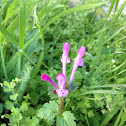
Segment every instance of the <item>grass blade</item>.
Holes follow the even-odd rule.
[[[117,20],[118,18],[121,14],[123,10],[126,5],[126,1],[125,1],[119,10],[114,18],[114,20],[118,21]]]
[[[10,16],[14,14],[13,11],[13,10],[18,3],[18,1],[16,0],[14,0],[9,7],[7,11],[5,19],[3,23],[4,23],[4,27],[6,27],[7,22]],[[17,12],[17,11],[18,10],[14,11]]]
[[[117,106],[117,107],[114,108],[114,110],[106,114],[105,118],[104,119],[100,125],[100,126],[104,126],[108,124],[108,123],[119,110],[121,108]]]
[[[25,7],[25,17],[26,19],[30,17],[33,12],[33,9],[36,4],[37,2],[38,4],[38,0],[34,1],[33,1]],[[14,30],[18,28],[19,24],[19,14],[11,23],[7,28],[7,30],[9,33],[13,33]]]
[[[11,58],[8,63],[6,67],[7,67],[7,71],[9,71],[12,67],[12,66],[15,61],[17,57],[18,59],[18,57],[20,53],[18,52],[16,52]],[[30,44],[36,39],[39,34],[38,32],[37,34],[32,37],[29,41],[24,44],[23,49],[24,51],[29,45]]]
[[[123,26],[122,27],[117,30],[117,28],[115,31],[105,42],[104,44],[108,42],[115,37],[123,30],[126,28]]]
[[[0,34],[0,50],[2,62],[2,65],[5,76],[6,79],[8,79],[7,73],[6,70],[5,62],[2,49],[1,40],[1,31]]]
[[[44,14],[50,12],[50,9],[52,12],[52,10],[57,8],[64,7],[64,5],[58,5],[54,6],[51,6],[43,8],[39,11],[38,18],[41,19],[39,18],[43,17]]]
[[[19,47],[15,39],[13,39],[9,32],[0,24],[0,30],[4,35],[14,46],[15,47],[19,50],[18,51],[22,52],[25,57],[34,65],[36,65],[34,63],[28,55]]]
[[[116,12],[118,6],[119,0],[116,0],[115,10],[114,13]]]
[[[108,14],[108,18],[116,2],[116,0],[112,0],[111,3]]]
[[[40,24],[39,19],[36,12],[36,8],[35,6],[34,15],[36,22],[37,26],[39,30],[40,35],[42,44],[42,51],[39,58],[37,65],[36,64],[35,68],[32,73],[34,73],[32,75],[32,79],[39,70],[44,56],[44,36],[43,31]]]
[[[20,0],[20,7],[19,20],[19,44],[21,48],[23,48],[25,36],[25,5],[24,0]]]
[[[100,2],[102,3],[97,3],[84,5],[75,7],[64,11],[59,14],[56,16],[44,26],[43,30],[47,28],[49,25],[60,17],[66,14],[79,11],[85,10],[98,7],[106,3],[104,2]]]
[[[123,73],[126,72],[126,69],[123,70],[116,75],[119,75]]]
[[[97,37],[100,33],[104,32],[107,28],[102,28],[102,29],[98,31],[91,36],[89,38],[86,42],[86,44],[87,44],[92,41],[93,38]]]
[[[114,124],[114,126],[118,126],[120,120],[122,115],[123,111],[121,110]]]
[[[20,0],[20,5],[19,18],[19,44],[21,48],[23,48],[25,36],[25,5],[24,0]],[[20,52],[20,55],[18,59],[17,67],[16,76],[19,77],[21,66],[21,60],[22,52]]]
[[[88,94],[123,94],[124,92],[123,91],[119,91],[107,90],[91,90],[93,91],[88,91],[84,93],[82,93],[79,95],[77,96],[80,96]]]
[[[20,54],[20,52],[16,52],[11,58],[7,64],[6,66],[7,70],[7,72],[9,72],[17,60],[16,60]]]
[[[107,85],[102,85],[87,87],[90,88],[101,88],[112,87],[110,88],[117,87],[126,87],[126,84],[105,84]]]
[[[126,113],[124,113],[123,115],[122,113],[122,118],[120,123],[119,126],[124,126],[124,124],[126,121]]]
[[[115,68],[111,71],[110,72],[110,73],[115,71],[121,68],[123,65],[126,66],[126,61],[125,61],[117,67]]]

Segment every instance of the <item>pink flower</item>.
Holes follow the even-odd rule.
[[[42,73],[41,78],[43,81],[47,81],[51,83],[56,90],[57,88],[56,84],[52,81],[48,75],[44,74],[43,75]]]
[[[68,95],[69,91],[66,89],[65,88],[66,82],[65,84],[66,72],[66,62],[69,63],[70,63],[70,58],[69,60],[68,55],[70,48],[69,43],[67,42],[63,45],[63,49],[62,60],[61,58],[62,65],[63,73],[59,73],[56,77],[58,86],[56,86],[56,84],[50,79],[48,75],[44,74],[41,75],[41,78],[42,80],[50,82],[53,86],[55,88],[54,93],[55,95],[57,92],[59,98],[60,97],[66,97]],[[78,50],[77,55],[77,57],[75,58],[73,67],[71,75],[69,81],[69,83],[71,83],[73,79],[76,69],[77,71],[78,66],[80,66],[84,67],[84,59],[82,58],[84,55],[86,51],[85,47],[83,46]]]
[[[61,61],[62,63],[63,74],[65,77],[66,79],[66,62],[69,63],[70,63],[70,58],[69,60],[68,55],[70,48],[69,43],[67,41],[63,46],[63,52]]]
[[[56,77],[57,81],[58,80],[57,84],[58,83],[59,88],[63,88],[61,89],[65,88],[65,76],[61,73],[59,73]]]
[[[41,75],[41,79],[44,81],[47,81],[51,83],[56,90],[54,90],[54,94],[56,94],[57,93],[59,97],[66,97],[69,92],[66,88],[65,90],[65,76],[61,73],[59,73],[56,77],[57,81],[58,80],[57,84],[58,82],[58,88],[59,86],[58,90],[56,84],[52,81],[48,75],[44,74]]]
[[[68,94],[69,93],[67,89],[57,89],[56,91],[59,97],[66,97]]]
[[[69,91],[66,89],[65,88],[65,76],[61,73],[59,73],[56,77],[56,78],[58,81],[59,90],[58,88],[56,91],[59,97],[66,97]]]
[[[84,68],[84,59],[82,58],[84,55],[86,51],[85,47],[83,46],[78,50],[77,55],[77,57],[75,59],[72,71],[69,81],[71,83],[73,79],[75,72],[78,67],[79,66],[83,66]]]

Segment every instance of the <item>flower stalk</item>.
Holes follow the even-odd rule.
[[[62,110],[63,102],[63,98],[61,98],[61,101],[59,110],[59,114],[61,114]]]

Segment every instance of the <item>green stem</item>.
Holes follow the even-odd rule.
[[[15,93],[12,87],[12,92],[15,97]],[[16,101],[15,99],[17,106],[18,104],[17,99],[16,97]]]
[[[87,122],[87,125],[90,126],[88,121],[87,114],[86,112],[85,114],[85,118]]]

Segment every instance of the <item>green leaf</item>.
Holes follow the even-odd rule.
[[[55,90],[53,86],[51,86],[53,85],[49,86],[47,90],[48,90],[48,95],[50,95],[50,98],[53,99],[58,97],[58,95],[56,94],[54,94],[54,90]]]
[[[3,110],[3,106],[0,102],[0,116]]]
[[[45,103],[43,106],[38,112],[37,116],[41,118],[42,119],[47,119],[49,121],[54,119],[56,115],[60,114],[59,113],[59,109],[58,104],[54,101],[49,101],[49,103]]]
[[[14,103],[10,101],[6,101],[5,105],[6,109],[10,110],[14,107]]]
[[[81,79],[82,77],[82,75],[80,71],[76,71],[74,77],[75,75],[75,79]]]
[[[32,117],[35,113],[36,110],[32,107],[29,106],[27,111],[25,111],[25,114],[28,118],[28,116]]]
[[[91,109],[88,113],[88,117],[90,118],[94,117],[93,109],[92,111]]]
[[[33,116],[32,119],[32,125],[30,126],[35,126],[39,123],[39,119],[35,116]]]
[[[33,126],[37,126],[38,122],[39,124],[39,120],[36,116],[32,116],[32,118],[28,117],[27,117],[23,120],[23,124],[20,126],[30,126],[28,125]]]
[[[18,95],[18,93],[17,93],[13,95],[10,95],[10,100],[14,100],[15,101],[17,99]]]
[[[29,94],[31,98],[30,101],[33,105],[36,105],[39,101],[40,96],[37,92],[33,91]]]
[[[19,101],[23,98],[25,90],[26,90],[28,84],[29,78],[30,80],[30,75],[32,68],[29,63],[26,63],[24,66],[22,73],[22,75],[21,80],[22,80],[19,87],[18,86],[18,90],[19,96],[18,97]]]
[[[1,124],[1,126],[6,126],[5,122],[4,124]]]
[[[75,120],[75,118],[73,114],[69,111],[65,111],[65,113],[64,111],[60,117],[57,117],[56,124],[56,126],[76,126],[76,124],[74,120]]]
[[[28,103],[24,101],[23,101],[21,106],[20,109],[22,112],[29,110],[28,109]]]

